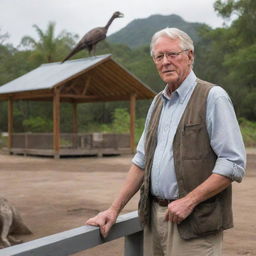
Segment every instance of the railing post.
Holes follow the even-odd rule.
[[[125,237],[124,256],[143,256],[143,231],[139,231],[139,232],[131,234],[132,235],[125,236]]]

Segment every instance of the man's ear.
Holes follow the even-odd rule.
[[[193,51],[191,50],[189,50],[188,53],[188,57],[191,65],[193,65],[195,56]]]

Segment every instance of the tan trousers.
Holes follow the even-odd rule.
[[[167,223],[164,219],[167,207],[160,207],[157,203],[153,203],[152,210],[152,224],[151,229],[145,227],[144,232],[144,256],[222,256],[222,250],[223,232],[221,232],[216,235],[211,235],[200,238],[188,240],[181,239],[177,229],[177,225],[169,221]]]

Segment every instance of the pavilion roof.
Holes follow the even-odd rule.
[[[121,65],[114,60],[110,54],[91,57],[67,61],[62,64],[60,62],[45,64],[43,64],[37,68],[5,84],[0,87],[0,99],[7,99],[11,97],[14,99],[29,99],[40,100],[43,98],[46,100],[51,100],[55,90],[59,90],[61,100],[82,102],[99,101],[129,100],[131,95],[136,95],[136,99],[149,99],[154,97],[156,93]]]

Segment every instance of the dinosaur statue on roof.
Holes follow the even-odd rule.
[[[63,63],[64,62],[74,55],[80,51],[84,49],[87,49],[89,53],[90,56],[92,51],[93,51],[93,55],[95,56],[96,44],[106,38],[107,32],[114,19],[123,17],[124,16],[121,12],[117,11],[115,12],[114,12],[112,16],[108,22],[104,27],[98,27],[93,29],[86,33],[83,37],[78,43],[72,50],[64,59],[62,62]]]

